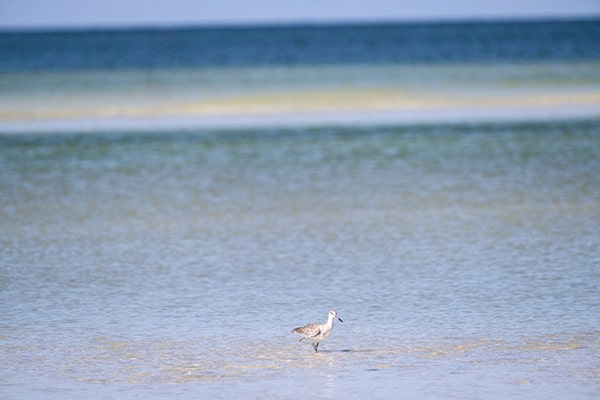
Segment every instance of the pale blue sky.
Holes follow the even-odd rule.
[[[0,28],[27,28],[161,25],[196,24],[211,25],[224,23],[245,24],[268,23],[386,20],[390,21],[493,18],[516,18],[600,16],[600,0],[418,0],[410,1],[388,0],[161,0],[0,0]]]

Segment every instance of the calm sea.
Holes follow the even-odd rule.
[[[600,21],[396,24],[98,31],[0,33],[0,397],[4,399],[280,398],[423,399],[597,399],[600,388]],[[317,353],[290,332],[293,327],[324,320],[332,308],[343,318]]]

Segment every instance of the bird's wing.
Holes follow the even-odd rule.
[[[321,334],[321,328],[319,324],[311,324],[304,327],[305,329],[305,334],[309,337],[315,337]]]
[[[302,327],[299,327],[292,330],[293,333],[296,333],[302,335],[306,337],[314,337],[318,336],[321,332],[321,330],[319,324],[309,324]]]
[[[321,329],[319,328],[317,328],[311,336],[312,337],[316,337],[320,335],[321,333]]]

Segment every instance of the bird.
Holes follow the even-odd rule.
[[[306,339],[310,340],[315,352],[318,352],[318,347],[320,342],[326,339],[330,334],[333,328],[334,319],[338,319],[339,321],[343,323],[343,321],[337,314],[336,310],[331,310],[328,314],[328,319],[326,323],[318,323],[310,324],[300,327],[295,328],[290,332],[301,335],[302,337],[299,341]]]

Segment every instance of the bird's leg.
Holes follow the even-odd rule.
[[[313,347],[316,353],[317,351],[318,353],[318,348],[319,342],[315,342],[317,343],[313,343]]]
[[[306,338],[303,337],[299,339],[300,342]]]

